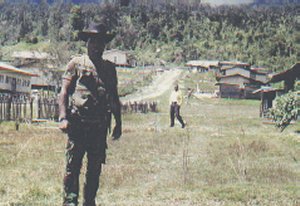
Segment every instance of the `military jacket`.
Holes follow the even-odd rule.
[[[109,109],[109,96],[114,88],[115,90],[117,86],[117,80],[115,66],[113,63],[104,60],[100,60],[98,65],[97,65],[99,73],[96,67],[87,55],[81,55],[83,56],[76,57],[71,60],[67,66],[67,70],[65,72],[63,76],[64,79],[69,79],[71,82],[71,88],[69,92],[70,96],[71,108],[72,112],[84,117],[92,118],[93,119],[98,118],[102,118],[106,113]]]

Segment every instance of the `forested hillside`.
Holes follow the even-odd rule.
[[[71,53],[82,52],[82,43],[78,42],[77,32],[87,26],[90,21],[105,18],[112,30],[118,34],[108,47],[132,51],[139,63],[156,64],[162,60],[171,63],[184,64],[187,60],[198,59],[239,60],[263,67],[267,67],[277,71],[287,68],[299,60],[299,21],[298,12],[300,4],[285,4],[285,6],[267,7],[249,5],[213,7],[194,1],[179,0],[175,1],[120,1],[104,1],[100,3],[76,4],[59,1],[50,4],[45,0],[41,0],[39,4],[17,3],[19,4],[0,3],[0,42],[2,46],[0,52],[0,58],[7,58],[11,50],[6,48],[23,44],[22,49],[27,47],[45,51],[62,52],[60,47]],[[61,62],[67,61],[63,55],[59,55]],[[67,56],[68,52],[63,52]]]

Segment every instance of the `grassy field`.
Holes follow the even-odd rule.
[[[117,69],[118,77],[119,95],[121,96],[125,96],[129,94],[133,93],[137,91],[141,88],[150,84],[155,73],[153,70],[147,69],[146,70],[140,69],[123,69],[119,68]]]
[[[123,118],[123,135],[121,141],[114,142],[109,139],[109,147],[107,161],[101,177],[101,184],[97,199],[98,204],[102,206],[188,206],[192,205],[203,206],[241,206],[246,205],[277,206],[298,206],[300,202],[300,189],[299,185],[300,175],[300,135],[295,131],[299,130],[299,123],[288,127],[283,133],[279,133],[272,125],[263,124],[259,116],[259,101],[215,99],[191,99],[182,108],[182,114],[187,124],[186,129],[181,129],[178,123],[174,128],[169,128],[168,97],[168,92],[159,99],[159,108],[160,112],[147,114],[126,114]],[[44,206],[61,205],[62,199],[62,181],[64,170],[64,152],[66,136],[56,129],[54,123],[41,124],[36,126],[22,124],[19,131],[15,131],[13,123],[0,123],[0,206]],[[183,78],[180,82],[183,86],[190,83],[190,79]],[[80,182],[84,181],[83,174]],[[81,174],[85,172],[84,166]]]

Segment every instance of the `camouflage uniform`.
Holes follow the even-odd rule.
[[[95,66],[86,54],[75,58],[71,60],[63,77],[71,81],[71,92],[70,100],[71,104],[70,111],[67,117],[70,124],[68,131],[68,139],[66,151],[66,172],[64,178],[64,206],[74,206],[78,205],[79,182],[79,175],[83,157],[87,152],[87,167],[86,178],[84,188],[84,205],[89,206],[94,206],[96,193],[99,185],[99,176],[101,172],[101,165],[105,162],[107,145],[106,140],[108,128],[110,125],[110,110],[109,106],[110,98],[110,89],[117,86],[117,80],[115,67],[113,63],[102,60]],[[97,67],[101,67],[101,74],[97,72]]]

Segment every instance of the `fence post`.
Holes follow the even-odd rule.
[[[19,131],[20,122],[18,117],[15,121],[15,127],[16,131]]]
[[[5,120],[9,121],[11,118],[11,114],[10,116],[11,112],[11,108],[12,100],[12,95],[9,95],[6,108],[6,113]]]
[[[40,119],[41,117],[41,109],[42,109],[41,105],[42,107],[40,97],[37,102],[37,105],[38,109],[37,107],[38,113],[38,117],[36,118]]]
[[[33,119],[33,100],[31,97],[30,102],[30,121],[34,120]]]
[[[3,110],[2,112],[3,102],[1,98],[0,101],[1,99],[0,104],[0,120],[3,120]]]
[[[27,100],[25,99],[23,103],[23,115],[25,120],[27,117],[27,108],[26,110],[27,104]]]

